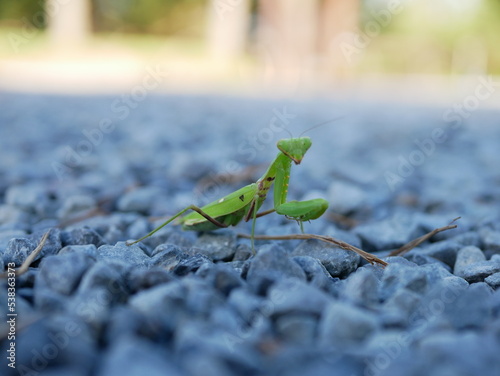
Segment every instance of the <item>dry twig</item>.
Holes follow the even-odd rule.
[[[275,236],[262,235],[258,235],[254,236],[254,240],[282,240],[305,239],[315,239],[323,241],[337,246],[340,248],[357,253],[367,261],[373,265],[377,263],[384,267],[388,265],[387,262],[380,259],[374,255],[364,251],[345,242],[331,237],[319,235],[311,234],[295,234],[291,235]],[[250,238],[250,235],[244,234],[238,234],[239,237],[246,238]]]
[[[457,226],[454,222],[462,217],[457,217],[451,221],[448,225],[440,228],[435,229],[432,231],[418,238],[411,241],[405,245],[391,252],[388,256],[399,256],[403,255],[419,245],[423,242],[427,240],[436,234],[443,231],[456,228]]]

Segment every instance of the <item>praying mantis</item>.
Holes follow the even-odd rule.
[[[318,219],[328,209],[328,202],[320,198],[303,201],[287,201],[289,180],[292,163],[299,165],[312,143],[309,137],[286,138],[277,141],[278,154],[262,177],[255,182],[202,207],[191,205],[180,211],[158,227],[146,235],[135,241],[126,245],[131,245],[139,242],[151,236],[165,226],[178,218],[183,230],[204,231],[209,231],[236,225],[243,220],[247,222],[252,220],[251,235],[251,246],[254,251],[255,225],[257,218],[274,212],[289,219],[295,220],[299,223],[303,234],[303,222]],[[273,209],[258,213],[258,211],[266,199],[269,190],[274,182],[274,204]],[[183,216],[188,210],[193,212]]]
[[[285,138],[277,142],[278,153],[262,177],[256,181],[200,208],[195,205],[190,205],[177,213],[151,232],[137,240],[125,244],[130,245],[135,244],[153,235],[162,228],[178,218],[179,223],[184,230],[201,231],[209,231],[236,225],[243,220],[248,221],[252,220],[251,235],[250,234],[252,252],[255,252],[254,242],[256,238],[268,240],[275,239],[316,239],[356,253],[372,264],[378,264],[385,267],[388,263],[375,256],[349,244],[331,237],[311,234],[304,234],[303,227],[303,222],[317,219],[323,215],[328,207],[328,202],[320,198],[303,201],[287,201],[288,193],[288,187],[292,162],[298,166],[313,143],[309,137]],[[299,222],[302,234],[278,236],[255,236],[255,227],[256,219],[273,212]],[[272,209],[258,213],[258,211],[266,199],[269,190],[274,183],[274,204]],[[191,209],[192,213],[183,215]]]

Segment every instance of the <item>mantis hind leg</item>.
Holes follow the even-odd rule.
[[[137,243],[149,237],[180,216],[184,214],[187,210],[192,210],[198,213],[212,223],[218,227],[224,228],[228,227],[228,225],[218,221],[206,213],[200,208],[194,205],[191,205],[177,213],[151,232],[137,240],[129,243],[129,242],[125,243],[129,246]]]

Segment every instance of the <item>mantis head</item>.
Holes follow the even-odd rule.
[[[284,154],[292,160],[293,160],[296,165],[300,164],[303,157],[307,151],[310,147],[312,143],[311,139],[308,137],[301,137],[297,138],[292,138],[279,140],[277,144],[278,149]]]

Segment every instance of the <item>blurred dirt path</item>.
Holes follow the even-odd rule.
[[[434,75],[366,75],[354,76],[344,80],[312,79],[304,79],[308,74],[297,72],[295,80],[283,81],[277,73],[265,67],[258,69],[245,62],[225,66],[199,58],[172,56],[146,58],[129,54],[98,54],[94,55],[39,57],[35,58],[21,57],[9,57],[0,59],[0,91],[82,94],[102,94],[130,92],[139,85],[143,85],[152,72],[157,72],[155,91],[192,94],[212,92],[222,94],[300,98],[306,96],[314,96],[373,101],[404,102],[418,104],[446,106],[454,103],[472,106],[477,102],[480,108],[500,108],[500,77],[462,76],[449,77]]]

